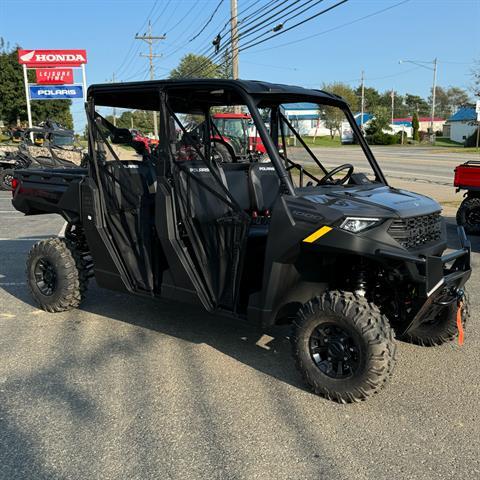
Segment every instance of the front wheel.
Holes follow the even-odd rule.
[[[466,232],[470,234],[480,234],[480,197],[468,197],[464,199],[460,206],[456,216],[457,224],[463,226]]]
[[[350,403],[364,400],[381,389],[393,372],[396,348],[393,331],[386,318],[376,306],[362,297],[350,292],[329,291],[324,294],[309,301],[300,309],[293,327],[292,344],[297,367],[307,383],[316,394],[341,403]]]

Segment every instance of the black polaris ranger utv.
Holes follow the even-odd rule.
[[[15,171],[13,206],[26,214],[59,213],[68,223],[65,237],[37,242],[27,260],[28,283],[35,301],[46,311],[59,312],[79,306],[86,292],[89,277],[93,274],[99,287],[201,305],[208,311],[257,322],[265,328],[290,322],[293,327],[291,338],[296,364],[310,387],[318,394],[340,402],[359,401],[380,390],[392,372],[395,359],[395,336],[418,344],[437,345],[462,335],[467,309],[463,288],[470,275],[470,248],[461,226],[458,230],[462,249],[446,253],[446,231],[439,204],[427,197],[390,187],[342,98],[322,91],[255,81],[187,80],[94,85],[88,89],[89,168],[64,170],[47,169]],[[216,112],[231,112],[235,110],[251,114],[270,161],[259,163],[255,156],[219,163],[214,149],[212,115]],[[332,122],[348,121],[356,137],[356,145],[312,151],[299,129],[308,130],[309,120],[294,128],[284,107],[297,102],[308,103]],[[115,127],[102,117],[99,106],[158,111],[159,146],[150,152],[132,143],[130,132]],[[296,138],[296,147],[287,147],[290,138]]]

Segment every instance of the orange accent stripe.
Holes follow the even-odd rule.
[[[456,321],[458,332],[458,342],[460,346],[462,346],[464,342],[464,333],[462,319],[462,306],[463,306],[462,302],[460,302],[457,310],[457,314]]]
[[[313,243],[314,242],[318,239],[332,230],[332,227],[326,226],[324,226],[314,232],[310,235],[303,239],[303,242],[309,243]]]

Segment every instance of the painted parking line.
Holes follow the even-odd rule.
[[[33,242],[39,241],[45,239],[45,237],[41,236],[43,237],[34,237],[20,238],[16,238],[14,237],[10,238],[6,237],[0,238],[0,241],[31,241],[29,242],[35,241]]]

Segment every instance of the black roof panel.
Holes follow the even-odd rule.
[[[340,97],[320,90],[303,88],[298,86],[279,84],[253,80],[203,79],[169,79],[148,81],[99,84],[91,85],[88,89],[88,97],[93,97],[95,104],[109,106],[123,106],[127,108],[135,108],[148,109],[152,104],[152,95],[163,89],[184,89],[193,93],[197,90],[212,89],[226,89],[249,94],[255,97],[264,97],[273,101],[281,100],[282,102],[301,101],[318,102],[343,106],[344,102]]]

